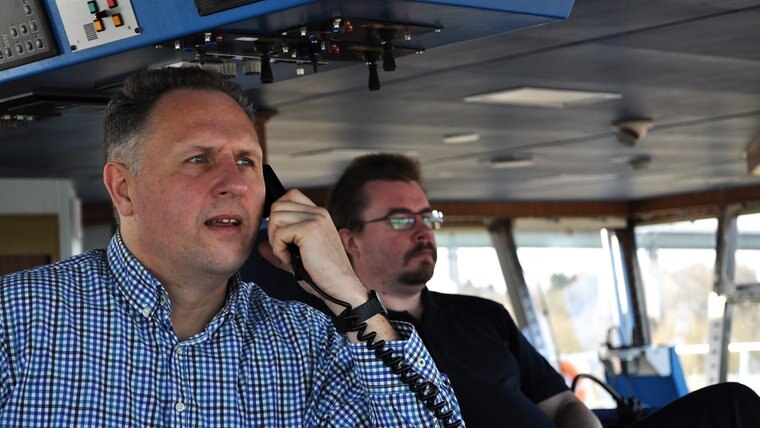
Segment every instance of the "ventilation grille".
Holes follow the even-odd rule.
[[[83,26],[88,42],[89,41],[97,40],[98,36],[93,23],[88,23]]]

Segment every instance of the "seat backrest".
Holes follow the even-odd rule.
[[[660,408],[688,393],[688,388],[686,384],[681,364],[673,346],[653,347],[643,348],[635,359],[620,361],[616,364],[605,362],[605,374],[606,380],[622,397],[634,397],[650,408]],[[615,356],[614,351],[608,355]]]

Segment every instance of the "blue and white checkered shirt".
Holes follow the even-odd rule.
[[[324,315],[304,305],[270,299],[256,285],[235,280],[224,307],[200,334],[179,342],[170,323],[171,306],[166,290],[130,253],[116,233],[107,250],[91,251],[55,264],[0,277],[0,427],[125,426],[154,427],[270,427],[439,426],[432,414],[420,405],[408,388],[361,344],[349,344]],[[459,418],[459,408],[446,377],[439,373],[412,326],[399,322],[393,326],[407,339],[389,343],[421,376],[440,387],[439,400],[446,400]]]

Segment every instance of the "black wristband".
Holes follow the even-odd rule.
[[[344,311],[334,319],[334,323],[338,331],[345,334],[348,330],[347,318],[353,318],[352,323],[354,326],[364,322],[375,315],[380,314],[386,315],[387,311],[374,290],[370,290],[368,297],[369,297],[368,301],[353,309]]]

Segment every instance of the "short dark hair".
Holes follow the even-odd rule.
[[[228,95],[239,104],[253,122],[254,118],[253,108],[241,87],[219,74],[196,67],[168,67],[159,69],[141,71],[128,77],[121,90],[111,100],[106,107],[104,123],[104,148],[106,161],[123,161],[134,175],[140,172],[140,148],[145,136],[144,133],[156,103],[168,92],[181,89],[191,89],[219,91]]]
[[[421,183],[421,168],[418,160],[401,154],[393,153],[378,153],[366,155],[356,158],[349,164],[333,187],[328,198],[328,209],[337,228],[338,229],[361,230],[362,224],[359,216],[368,204],[367,196],[364,192],[364,186],[369,182],[375,180],[412,182]]]

